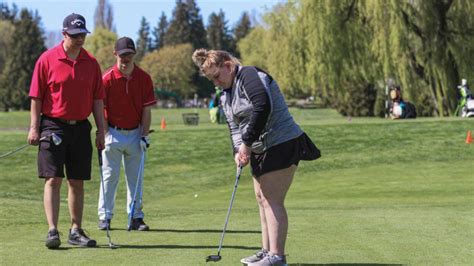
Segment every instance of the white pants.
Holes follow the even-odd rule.
[[[130,130],[117,130],[110,128],[105,137],[105,149],[102,151],[103,161],[102,171],[104,180],[104,190],[102,188],[102,182],[101,184],[98,207],[99,220],[112,219],[118,182],[119,182],[121,163],[123,163],[127,185],[127,214],[131,212],[130,208],[133,198],[138,179],[139,180],[134,215],[133,219],[145,217],[142,211],[142,201],[141,197],[143,190],[143,169],[140,173],[140,177],[138,178],[142,157],[142,151],[140,147],[141,128]],[[106,211],[105,207],[107,207],[107,216]]]

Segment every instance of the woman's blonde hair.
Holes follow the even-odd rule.
[[[228,52],[220,50],[209,50],[202,48],[194,51],[193,56],[192,54],[192,59],[194,63],[200,70],[201,74],[205,75],[205,71],[212,66],[220,67],[225,62],[229,61],[234,65],[240,65],[240,61]]]

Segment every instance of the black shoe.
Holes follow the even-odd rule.
[[[57,230],[58,229],[52,229],[48,231],[47,239],[44,245],[50,249],[54,249],[58,248],[61,244],[59,233]]]
[[[78,228],[73,228],[75,229],[70,229],[69,238],[68,243],[72,245],[77,245],[86,247],[95,247],[96,245],[96,241],[89,238],[82,229]]]
[[[132,219],[131,228],[131,230],[146,231],[150,230],[149,229],[149,226],[144,223],[143,218],[138,218],[136,219]]]
[[[110,226],[111,220],[109,219],[105,220],[99,220],[98,227],[99,230],[106,230],[108,226],[109,231],[111,228]]]

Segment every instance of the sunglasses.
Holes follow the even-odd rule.
[[[118,56],[122,58],[124,57],[128,57],[134,55],[134,53],[128,52],[124,53],[123,53]]]
[[[77,34],[73,34],[75,35],[67,34],[70,38],[75,39],[82,38],[83,40],[86,36],[86,33],[81,33]]]

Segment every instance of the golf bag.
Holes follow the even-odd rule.
[[[474,117],[474,99],[469,99],[465,102],[467,103],[461,108],[461,117]]]
[[[401,118],[403,119],[412,118],[416,118],[417,114],[415,105],[409,102],[405,102],[405,108],[402,112]]]
[[[462,85],[459,85],[458,88],[461,96],[459,100],[458,105],[456,109],[455,115],[459,115],[459,111],[462,118],[463,117],[474,117],[474,97],[471,91],[468,86],[466,78],[462,80]]]

